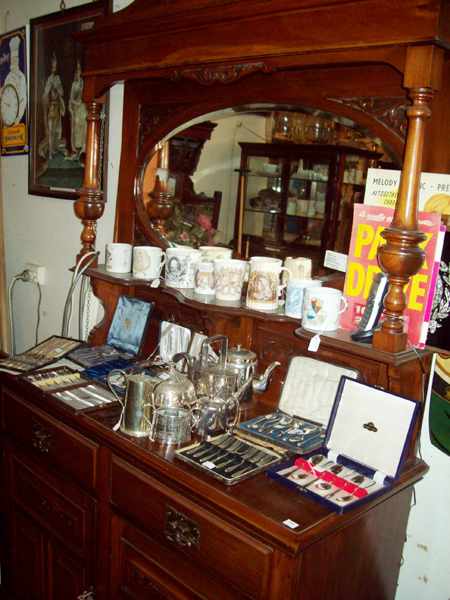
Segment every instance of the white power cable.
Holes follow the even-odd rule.
[[[91,266],[99,255],[98,251],[92,251],[82,256],[79,260],[72,276],[71,284],[69,288],[63,312],[62,331],[62,336],[67,337],[69,332],[72,310],[72,302],[74,293],[77,285],[87,269]]]
[[[42,299],[42,291],[39,283],[31,281],[30,273],[28,269],[24,269],[21,273],[14,275],[9,285],[8,290],[9,316],[9,321],[11,344],[11,355],[16,356],[16,349],[14,327],[13,293],[14,288],[17,281],[29,282],[37,284],[38,292],[37,319],[35,333],[35,343],[37,346],[38,340],[38,333],[40,321],[40,311]]]

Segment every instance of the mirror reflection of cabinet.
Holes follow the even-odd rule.
[[[276,256],[299,255],[309,256],[319,264],[326,249],[348,252],[354,203],[363,201],[364,185],[368,167],[375,165],[381,154],[351,147],[328,145],[269,144],[241,143],[241,162],[236,215],[235,251],[246,258],[258,254],[272,254]]]

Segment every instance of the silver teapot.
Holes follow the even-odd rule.
[[[192,407],[196,400],[196,395],[194,386],[190,379],[175,369],[171,367],[167,378],[159,383],[154,387],[153,394],[152,405],[154,409],[165,408]]]

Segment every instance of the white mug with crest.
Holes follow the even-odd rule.
[[[341,291],[334,288],[322,287],[316,288],[307,288],[304,293],[303,309],[302,316],[302,328],[317,332],[335,331],[339,328],[340,315],[347,309],[347,302]]]
[[[282,264],[281,259],[266,257],[252,257],[250,260],[250,270],[246,301],[246,306],[251,309],[269,311],[274,311],[278,309],[278,300],[281,292],[285,285],[280,285],[280,275],[283,271],[290,272]]]
[[[186,289],[195,288],[195,277],[197,266],[201,259],[201,255],[200,251],[189,247],[178,246],[176,247],[171,247],[166,250],[165,277],[166,286]]]
[[[105,257],[106,271],[113,273],[127,273],[131,272],[132,262],[132,245],[127,243],[107,243],[105,250]]]
[[[243,285],[247,269],[247,262],[239,259],[223,258],[225,259],[215,259],[214,265],[216,299],[223,301],[239,302],[241,299]]]
[[[294,318],[302,319],[302,313],[304,294],[305,290],[310,287],[319,287],[322,285],[322,281],[317,279],[301,279],[289,278],[288,281],[286,290],[285,315]]]
[[[135,246],[133,249],[133,276],[136,278],[148,280],[159,278],[165,262],[165,255],[160,247],[154,246]]]

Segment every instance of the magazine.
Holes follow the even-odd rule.
[[[390,226],[393,216],[393,209],[385,206],[373,206],[362,204],[355,204],[352,231],[344,289],[344,294],[348,303],[348,307],[341,317],[341,327],[350,330],[355,329],[363,313],[374,275],[381,270],[377,261],[377,250],[385,241],[381,234],[386,227]],[[406,289],[407,306],[404,315],[405,327],[410,345],[421,348],[425,346],[432,301],[438,273],[440,257],[439,253],[442,249],[441,234],[441,220],[439,214],[420,212],[419,217],[419,229],[427,235],[421,246],[425,253],[425,260],[419,272],[412,278]]]

